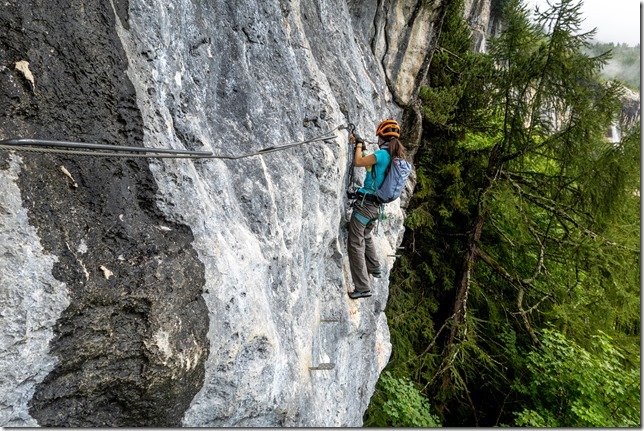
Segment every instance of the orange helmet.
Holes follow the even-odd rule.
[[[400,128],[398,124],[395,120],[391,119],[386,119],[381,122],[378,126],[376,130],[376,135],[377,135],[388,141],[390,139],[394,137],[399,139],[400,135]]]

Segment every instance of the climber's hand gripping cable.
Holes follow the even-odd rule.
[[[352,123],[348,123],[347,127],[349,135],[349,142],[351,146],[351,161],[350,170],[347,188],[346,194],[349,200],[356,199],[356,194],[354,189],[353,182],[355,162],[355,155],[357,147],[357,144],[361,144],[364,146],[365,141],[362,139],[356,131],[356,126]]]
[[[353,150],[355,153],[355,145],[358,144],[364,144],[365,142],[359,135],[355,130],[356,128],[354,124],[353,123],[349,123],[347,127],[349,131],[349,141],[353,144],[354,144]]]

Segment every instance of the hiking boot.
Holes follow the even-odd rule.
[[[351,299],[356,299],[368,297],[372,296],[372,294],[370,290],[364,291],[360,291],[354,290],[353,292],[349,292],[348,294]]]
[[[381,278],[383,275],[383,270],[379,268],[369,273],[375,278]]]

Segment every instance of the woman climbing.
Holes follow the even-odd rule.
[[[381,187],[391,160],[406,159],[404,148],[399,140],[400,134],[400,128],[397,122],[391,119],[381,121],[376,130],[379,149],[374,154],[366,155],[364,141],[357,137],[354,159],[354,167],[365,167],[367,171],[363,187],[356,192],[353,207],[353,211],[349,225],[348,250],[351,273],[355,287],[354,291],[349,293],[350,299],[357,299],[371,296],[370,282],[369,275],[379,278],[383,273],[376,251],[372,236],[372,231],[380,217],[382,202],[376,195],[376,191]]]

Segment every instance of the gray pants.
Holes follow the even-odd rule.
[[[376,224],[380,214],[380,206],[377,204],[366,202],[356,202],[353,207],[353,211],[349,225],[348,246],[348,251],[351,273],[356,291],[370,291],[370,286],[369,273],[375,272],[380,266],[372,236],[372,231]]]

